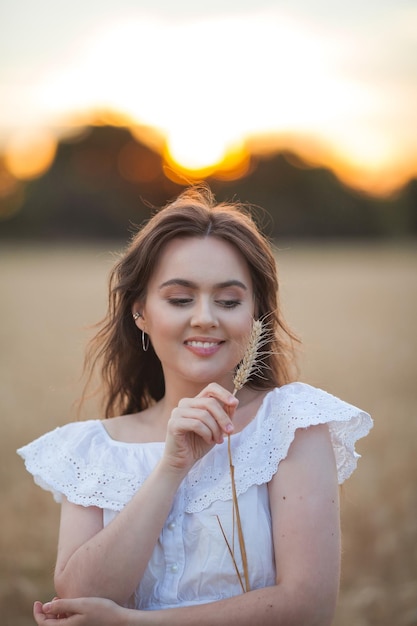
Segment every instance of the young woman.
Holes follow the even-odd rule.
[[[368,414],[320,390],[294,381],[294,338],[283,320],[277,299],[278,287],[275,259],[267,242],[240,206],[216,204],[207,188],[192,188],[158,213],[139,231],[111,274],[108,313],[86,360],[91,372],[100,361],[107,419],[72,423],[47,434],[18,451],[41,486],[52,490],[62,509],[55,579],[57,599],[44,605],[35,602],[34,615],[38,625],[59,621],[70,626],[162,625],[239,626],[258,624],[330,624],[334,614],[339,584],[340,550],[338,487],[356,468],[355,440],[367,434],[372,423]],[[247,350],[254,320],[261,320],[266,330],[259,362],[243,388],[234,396],[234,375]],[[239,545],[228,450],[229,440],[245,550]]]

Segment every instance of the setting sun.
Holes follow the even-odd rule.
[[[77,111],[94,109],[97,105],[119,111],[138,123],[151,126],[165,137],[166,153],[171,164],[191,174],[210,170],[224,162],[233,146],[243,142],[247,137],[270,132],[277,134],[304,133],[343,156],[346,172],[350,163],[359,160],[363,170],[378,170],[385,165],[380,151],[372,147],[380,143],[368,127],[366,136],[367,150],[363,149],[361,116],[367,116],[373,104],[373,96],[365,87],[353,84],[337,70],[337,60],[347,54],[346,43],[326,40],[307,26],[289,19],[271,20],[267,14],[255,17],[215,18],[174,23],[158,20],[122,21],[101,27],[58,72],[52,70],[39,88],[38,97],[51,116],[60,121]]]
[[[43,127],[55,128],[56,135],[79,119],[86,119],[98,110],[113,111],[134,125],[149,127],[162,139],[163,153],[169,166],[191,177],[219,170],[219,174],[245,172],[245,144],[257,137],[275,137],[276,143],[267,142],[273,150],[301,148],[301,154],[314,161],[325,156],[325,165],[332,167],[347,181],[376,192],[385,192],[402,183],[417,170],[417,148],[409,129],[410,111],[394,117],[395,98],[386,96],[387,86],[351,70],[362,63],[360,41],[353,39],[340,27],[333,31],[311,20],[296,18],[271,8],[256,12],[188,18],[164,18],[157,15],[133,15],[99,22],[59,58],[53,58],[33,87],[30,124],[39,112]],[[7,156],[16,171],[28,166],[18,164],[22,147]],[[409,15],[402,12],[400,26],[409,23]],[[385,119],[395,119],[395,131],[385,123]],[[409,31],[403,29],[404,37],[411,37]]]

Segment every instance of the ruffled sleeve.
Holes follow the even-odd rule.
[[[161,444],[149,444],[145,447],[138,444],[126,444],[111,440],[100,421],[90,420],[83,422],[75,422],[57,428],[18,450],[18,454],[24,459],[26,468],[33,476],[36,483],[53,494],[55,501],[61,502],[63,496],[73,503],[85,506],[94,506],[119,512],[131,498],[144,481],[156,463],[161,453]]]
[[[322,390],[303,383],[292,383],[274,390],[267,395],[254,420],[242,431],[231,437],[231,444],[237,494],[245,493],[249,487],[269,482],[277,470],[280,462],[286,458],[297,429],[320,424],[328,424],[335,456],[339,484],[343,483],[353,472],[360,456],[354,448],[357,440],[367,435],[373,424],[371,417],[364,411]],[[227,453],[221,451],[225,443],[213,450],[194,466],[187,477],[188,485],[186,500],[186,511],[196,512],[205,508],[216,500],[227,500],[232,497]]]
[[[270,401],[265,408],[263,420],[263,430],[270,431],[275,442],[272,449],[271,458],[281,460],[286,457],[289,448],[294,438],[296,429],[321,424],[328,424],[335,456],[339,484],[343,483],[354,471],[360,456],[354,448],[357,440],[366,436],[372,427],[373,423],[369,414],[354,406],[322,390],[303,383],[293,383],[276,390],[269,399]],[[269,442],[271,437],[267,436]]]
[[[164,443],[129,444],[112,440],[99,420],[71,423],[56,429],[18,450],[18,454],[24,459],[27,470],[32,473],[37,484],[51,492],[59,503],[64,495],[72,503],[116,511],[120,511],[129,501],[152,471],[163,454]],[[302,383],[293,383],[276,389],[267,394],[257,414],[245,429],[231,437],[231,444],[237,494],[242,494],[252,486],[269,482],[278,469],[279,464],[287,455],[297,429],[319,424],[328,423],[336,461],[339,484],[347,479],[356,467],[359,456],[355,450],[356,441],[368,434],[373,422],[367,413],[321,390]],[[227,441],[215,447],[194,465],[184,480],[180,490],[186,512],[195,513],[205,509],[217,500],[226,501],[232,498],[227,445]]]

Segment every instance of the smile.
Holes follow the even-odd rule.
[[[205,349],[209,348],[216,347],[222,342],[218,341],[214,342],[204,341],[186,341],[185,344],[192,347],[201,348],[205,348]]]
[[[225,342],[219,339],[213,340],[195,338],[195,339],[186,340],[184,343],[186,349],[198,357],[210,357],[216,354],[221,348],[224,343]]]

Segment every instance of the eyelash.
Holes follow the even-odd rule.
[[[240,300],[217,300],[215,303],[226,309],[233,309],[242,304]],[[193,299],[177,298],[170,298],[168,301],[171,305],[180,307],[184,307],[191,303]]]
[[[171,299],[168,299],[168,303],[175,306],[184,306],[188,305],[191,301],[191,299],[169,298]]]
[[[221,301],[217,301],[221,306],[228,309],[232,309],[235,308],[241,304],[241,301],[237,300],[219,300]]]

